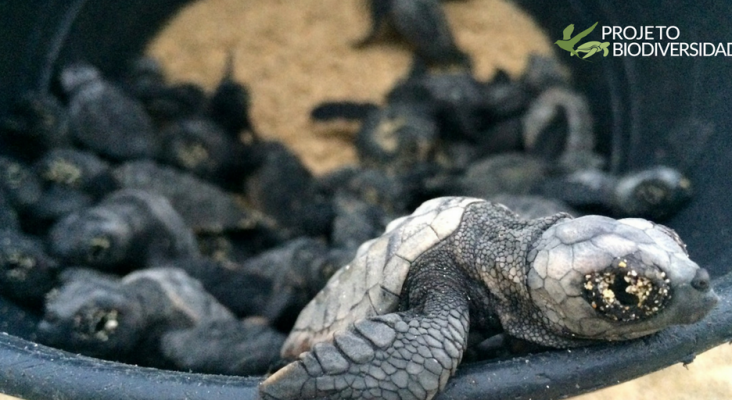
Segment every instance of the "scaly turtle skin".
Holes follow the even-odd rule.
[[[465,350],[469,333],[504,333],[545,346],[572,347],[604,340],[625,340],[652,333],[671,325],[697,322],[715,305],[717,297],[709,287],[709,275],[688,258],[684,244],[671,229],[640,219],[616,220],[595,215],[574,219],[563,213],[527,221],[503,206],[475,198],[447,197],[427,201],[411,215],[391,222],[383,236],[362,244],[354,260],[337,272],[300,315],[282,350],[283,357],[300,357],[261,383],[260,392],[264,399],[432,399],[455,371]]]

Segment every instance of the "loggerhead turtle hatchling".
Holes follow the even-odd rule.
[[[276,372],[259,386],[263,399],[431,399],[455,372],[465,350],[469,333],[505,333],[537,344],[559,348],[579,346],[604,341],[632,339],[661,330],[669,325],[694,323],[704,317],[717,302],[706,271],[689,259],[684,243],[672,229],[641,219],[615,219],[599,216],[587,216],[574,219],[565,213],[527,221],[504,206],[475,198],[445,197],[424,202],[412,215],[391,221],[383,235],[361,245],[354,260],[334,274],[324,289],[304,308],[282,349],[283,358],[300,358]]]

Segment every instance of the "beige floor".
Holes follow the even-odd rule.
[[[395,81],[405,75],[411,59],[408,49],[385,42],[362,50],[354,50],[351,44],[363,36],[369,27],[364,0],[300,0],[296,1],[280,0],[263,0],[203,0],[195,3],[181,14],[150,46],[150,53],[163,60],[170,75],[177,80],[191,80],[212,88],[220,79],[228,52],[233,52],[236,62],[236,77],[249,85],[253,98],[252,116],[258,127],[266,136],[279,138],[287,142],[313,171],[322,172],[354,160],[355,155],[348,134],[344,135],[309,121],[309,112],[313,106],[324,100],[351,99],[379,102]],[[524,68],[527,54],[531,52],[548,54],[550,44],[527,16],[513,12],[509,3],[493,0],[471,0],[445,3],[452,24],[457,27],[456,36],[461,46],[473,56],[477,75],[484,79],[491,77],[498,67],[518,76]]]
[[[314,172],[320,173],[355,160],[351,142],[353,127],[320,126],[309,121],[307,116],[312,106],[324,100],[353,99],[378,102],[391,85],[404,74],[409,64],[409,49],[387,43],[356,51],[350,45],[366,32],[368,25],[365,12],[365,0],[202,0],[185,9],[150,46],[149,53],[163,60],[167,71],[173,80],[198,82],[209,88],[214,87],[221,75],[227,54],[232,51],[236,60],[236,78],[249,84],[253,97],[252,116],[258,128],[268,137],[281,139],[290,145]],[[517,11],[510,3],[499,0],[469,0],[444,4],[460,45],[474,57],[477,75],[486,80],[500,67],[516,77],[524,69],[527,54],[534,52],[549,54],[551,43],[527,16]],[[732,346],[723,345],[698,357],[688,368],[677,365],[630,382],[577,398],[583,400],[640,400],[661,398],[667,400],[708,399],[732,399]],[[13,399],[0,394],[0,400]]]

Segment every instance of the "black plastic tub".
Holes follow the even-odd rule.
[[[695,186],[694,202],[668,222],[686,241],[694,259],[713,274],[721,302],[709,318],[693,326],[673,328],[648,339],[569,352],[557,351],[515,360],[464,366],[439,399],[552,399],[570,396],[629,379],[678,362],[732,338],[732,285],[729,273],[732,268],[732,210],[727,196],[732,192],[732,134],[732,62],[725,57],[608,57],[592,62],[568,62],[578,87],[589,97],[601,136],[600,145],[612,155],[612,169],[618,172],[653,164],[673,134],[686,139],[691,168],[687,171]],[[66,0],[0,1],[0,39],[0,118],[12,100],[26,89],[49,89],[55,68],[70,60],[85,59],[112,76],[155,35],[164,22],[189,1],[175,0],[112,0],[104,1]],[[8,334],[0,334],[0,392],[28,399],[189,399],[256,398],[257,378],[240,378],[170,372],[106,362],[51,349],[32,342],[33,317],[0,296],[0,330]],[[601,25],[634,26],[678,26],[683,42],[732,42],[732,25],[726,20],[732,13],[732,3],[713,1],[647,1],[643,2],[570,0],[565,2],[518,1],[519,5],[535,17],[545,30],[559,38],[566,25],[589,26],[599,20]],[[698,147],[695,132],[712,129],[708,144]]]

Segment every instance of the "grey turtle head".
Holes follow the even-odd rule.
[[[364,164],[374,166],[382,165],[399,170],[407,170],[422,162],[426,162],[434,150],[437,140],[437,127],[432,119],[423,117],[420,109],[410,104],[390,104],[384,109],[370,113],[365,120],[357,136],[355,143],[359,158]]]
[[[642,219],[632,218],[617,220],[599,216],[586,216],[581,218],[564,220],[546,230],[534,245],[528,277],[529,292],[548,330],[564,338],[600,340],[626,340],[650,334],[672,325],[694,323],[703,318],[717,303],[718,297],[711,288],[708,272],[689,259],[685,245],[674,231],[664,226]]]
[[[134,297],[124,292],[119,284],[110,280],[106,282],[100,279],[87,280],[74,280],[53,291],[49,295],[43,320],[38,325],[39,340],[45,344],[76,352],[82,352],[87,355],[102,357],[116,356],[131,351],[145,333],[145,320],[141,306]]]
[[[618,212],[627,215],[637,216],[654,219],[654,220],[664,218],[678,211],[683,205],[689,201],[692,195],[691,181],[678,170],[664,166],[658,166],[628,175],[620,179],[614,190],[614,206]]]
[[[57,257],[67,263],[111,268],[126,260],[126,254],[132,243],[134,232],[128,221],[121,215],[108,207],[98,206],[83,211],[70,214],[55,224],[50,231],[51,252]]]
[[[83,63],[74,63],[62,69],[59,79],[61,86],[66,93],[72,94],[89,83],[101,81],[101,74],[97,68],[89,64]]]

